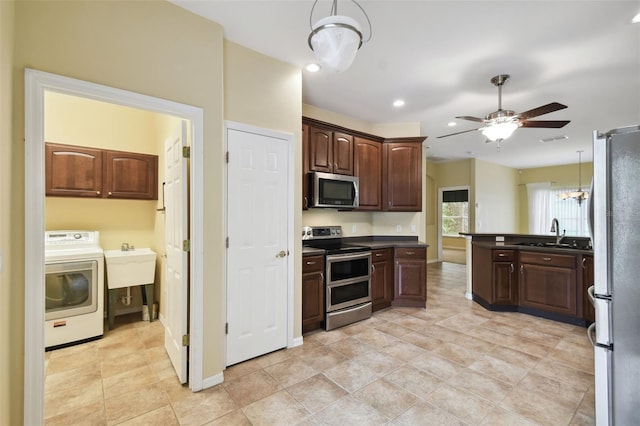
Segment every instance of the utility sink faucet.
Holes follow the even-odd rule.
[[[553,218],[551,227],[550,232],[555,232],[556,234],[556,244],[560,244],[563,239],[565,236],[566,230],[563,230],[563,232],[561,236],[560,233],[559,222],[557,218]]]

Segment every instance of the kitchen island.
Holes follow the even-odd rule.
[[[593,311],[587,295],[587,288],[593,284],[593,252],[589,244],[589,239],[584,237],[564,237],[560,239],[552,236],[509,234],[465,234],[470,262],[467,266],[471,282],[467,284],[473,300],[487,309],[497,311],[516,311],[578,325],[585,325],[593,321]]]

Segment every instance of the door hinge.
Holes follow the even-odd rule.
[[[227,237],[226,240],[226,248],[229,248],[229,237]]]
[[[190,342],[189,341],[189,334],[186,334],[182,336],[182,346],[188,347]]]
[[[225,323],[225,335],[228,335],[229,324],[227,323]]]
[[[190,158],[190,148],[189,146],[185,146],[183,147],[182,148],[182,154],[183,158]]]
[[[229,163],[229,151],[227,151],[225,155],[225,159],[226,163]]]
[[[186,239],[188,240],[183,240],[183,251],[187,251],[186,252],[190,251],[190,240]]]

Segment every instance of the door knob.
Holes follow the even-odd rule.
[[[282,250],[275,256],[278,258],[282,258],[286,256],[287,256],[287,252],[283,250]]]

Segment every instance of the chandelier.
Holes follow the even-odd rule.
[[[338,14],[337,5],[337,0],[333,0],[330,15],[312,24],[313,13],[318,0],[314,1],[309,18],[311,29],[308,39],[309,46],[314,53],[319,64],[322,68],[339,73],[348,69],[352,64],[361,45],[371,39],[371,23],[365,11],[355,0],[351,0],[363,13],[367,21],[369,29],[369,37],[363,41],[363,36],[359,23],[353,18]]]
[[[582,201],[587,199],[589,196],[588,192],[582,190],[581,185],[581,155],[583,151],[581,150],[576,152],[579,154],[579,185],[577,191],[566,192],[558,194],[558,197],[563,200],[571,198],[576,200],[578,203],[578,205],[581,205]]]

